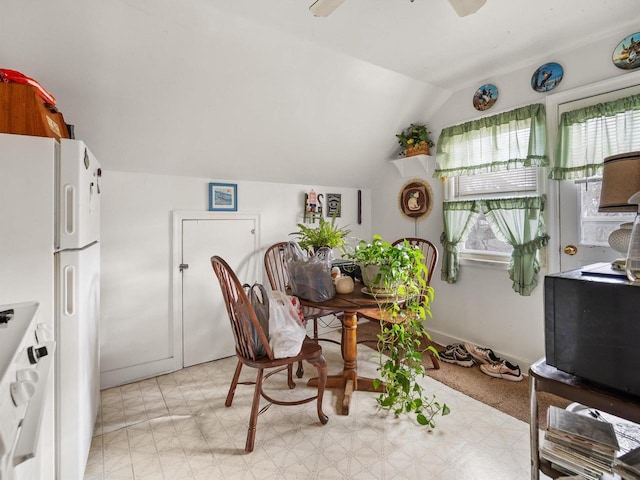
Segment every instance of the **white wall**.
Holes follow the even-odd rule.
[[[395,136],[418,112],[435,111],[446,96],[441,89],[300,39],[222,10],[222,1],[125,0],[101,1],[54,0],[49,2],[3,1],[0,21],[0,56],[3,65],[35,78],[54,95],[67,123],[74,124],[77,137],[89,144],[105,169],[228,179],[370,187],[374,172],[394,149]],[[318,28],[318,20],[303,6],[305,25]]]
[[[102,186],[102,312],[101,366],[103,377],[110,379],[103,386],[116,383],[124,383],[170,370],[172,366],[174,321],[171,302],[172,272],[171,258],[172,238],[172,210],[202,212],[208,209],[208,183],[212,179],[132,173],[104,170]],[[362,224],[357,224],[357,189],[322,186],[248,182],[238,182],[238,213],[259,214],[261,229],[259,233],[261,249],[254,257],[253,269],[262,271],[262,256],[264,249],[275,242],[292,239],[289,233],[297,230],[296,223],[302,221],[304,194],[312,188],[319,193],[342,193],[342,215],[336,223],[352,230],[351,237],[367,238],[371,235],[370,190],[362,190]],[[212,256],[216,249],[212,245]]]
[[[529,297],[520,296],[513,292],[506,268],[468,263],[462,265],[457,283],[451,285],[441,281],[439,268],[431,282],[435,289],[435,301],[432,306],[433,318],[426,326],[436,340],[446,344],[458,341],[468,341],[492,348],[500,356],[519,363],[523,370],[528,369],[528,365],[544,355],[544,334],[543,285],[544,275],[552,270],[543,269],[539,275],[539,285]],[[391,165],[381,172],[378,183],[373,189],[373,232],[390,239],[417,234],[440,245],[439,238],[443,229],[442,218],[443,189],[440,181],[431,177],[436,158],[432,158],[428,173],[416,167],[402,179]],[[439,133],[443,127],[537,102],[544,103],[547,94],[536,92],[530,87],[531,75],[541,64],[532,64],[528,67],[500,76],[482,79],[451,95],[446,103],[426,123],[434,133]],[[571,91],[585,85],[614,78],[628,73],[615,67],[611,61],[611,53],[621,38],[630,32],[619,31],[583,47],[548,59],[560,63],[564,69],[564,78],[558,87],[548,94]],[[434,192],[434,207],[430,216],[416,225],[411,221],[403,219],[398,212],[397,197],[401,187],[412,175],[427,179]],[[499,88],[499,100],[491,110],[480,113],[473,108],[472,99],[475,90],[484,83],[493,83]],[[553,227],[557,214],[557,206],[550,201],[547,213],[551,239],[548,249],[554,252],[559,250],[557,234]],[[548,187],[552,199],[554,186],[550,183]]]

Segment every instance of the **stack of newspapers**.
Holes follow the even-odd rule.
[[[550,405],[547,417],[547,427],[540,453],[540,457],[550,462],[552,467],[563,474],[578,475],[589,480],[600,480],[604,474],[613,474],[613,465],[619,446],[614,428],[610,423]]]

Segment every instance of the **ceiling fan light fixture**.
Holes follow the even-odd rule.
[[[449,0],[449,2],[459,16],[462,17],[472,14],[478,11],[486,2],[486,0]]]
[[[313,15],[319,17],[325,17],[329,15],[339,6],[345,1],[343,0],[316,0],[309,8]]]

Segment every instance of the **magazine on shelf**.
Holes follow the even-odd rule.
[[[557,435],[552,432],[547,431],[544,438],[559,446],[571,449],[577,453],[588,456],[594,460],[611,464],[615,457],[614,452],[608,449],[602,450],[595,447],[590,443],[581,440],[569,439],[565,436]]]
[[[579,445],[583,446],[587,445],[597,450],[609,452],[613,455],[619,448],[619,444],[612,424],[554,406],[550,406],[548,412],[547,426],[547,431],[554,435],[564,437],[570,441],[577,441]]]
[[[553,460],[561,459],[566,463],[574,466],[578,468],[587,470],[595,474],[600,475],[606,472],[612,473],[612,460],[604,461],[596,459],[587,454],[580,453],[570,447],[561,446],[548,440],[544,440],[541,451],[544,456],[552,457]]]

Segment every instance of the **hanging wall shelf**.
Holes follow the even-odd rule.
[[[415,172],[416,166],[419,170],[420,166],[428,175],[428,163],[433,157],[430,155],[423,155],[418,155],[407,157],[400,157],[390,160],[396,167],[401,177],[413,176],[417,174]]]

